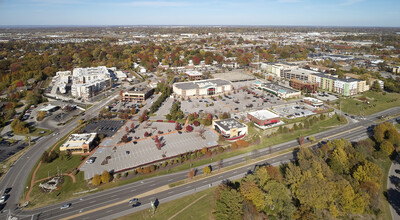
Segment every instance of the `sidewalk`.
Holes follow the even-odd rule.
[[[399,160],[400,162],[400,156],[398,156],[392,163],[392,164],[389,170],[388,177],[387,188],[387,192],[388,200],[392,217],[393,220],[395,220],[400,219],[400,185],[399,187],[400,179],[400,165]]]

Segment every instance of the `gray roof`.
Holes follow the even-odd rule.
[[[361,80],[355,79],[353,78],[343,79],[336,77],[332,76],[322,73],[315,73],[312,75],[314,75],[318,76],[322,78],[326,78],[330,79],[335,80],[346,82],[352,82],[363,81]]]
[[[232,118],[227,118],[229,119],[225,119],[213,122],[216,124],[226,131],[228,131],[232,129],[233,128],[241,128],[245,127],[245,125],[236,120]]]
[[[226,80],[220,79],[207,79],[205,80],[200,80],[196,81],[184,82],[174,83],[174,86],[180,89],[186,90],[191,89],[198,89],[210,87],[216,87],[228,85],[231,85],[231,82]]]
[[[288,93],[292,93],[299,92],[299,91],[294,89],[283,86],[278,84],[272,83],[263,83],[262,82],[261,87],[264,87],[275,91],[276,92],[281,91],[279,90],[284,90]]]

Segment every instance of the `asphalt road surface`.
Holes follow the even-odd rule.
[[[140,198],[141,206],[135,207],[130,206],[127,201],[135,196],[152,190],[165,185],[187,178],[187,171],[180,172],[151,178],[119,187],[87,195],[83,197],[33,210],[14,210],[15,206],[22,192],[23,184],[18,183],[24,183],[31,169],[39,158],[41,154],[47,147],[41,147],[40,150],[33,151],[32,154],[26,154],[17,162],[4,179],[0,185],[1,189],[12,186],[11,197],[7,202],[6,209],[11,209],[12,216],[16,216],[22,219],[60,219],[68,217],[76,217],[73,219],[111,219],[141,210],[149,207],[149,202],[158,199],[160,204],[178,198],[203,190],[209,187],[221,183],[222,180],[228,179],[233,180],[242,177],[254,169],[255,165],[250,165],[232,170],[195,182],[180,186],[147,196]],[[368,137],[367,129],[370,125],[375,124],[376,117],[383,115],[392,115],[400,112],[400,107],[396,107],[361,119],[357,119],[347,125],[339,127],[314,135],[318,140],[335,135],[332,139],[341,138],[345,138],[351,141],[356,141]],[[296,140],[262,149],[227,159],[222,162],[224,167],[236,164],[244,161],[248,158],[255,158],[299,145]],[[291,152],[262,162],[259,164],[269,164],[278,165],[289,161],[295,159],[296,153]],[[50,146],[56,141],[51,138],[41,140],[37,147]],[[66,126],[60,133],[60,137],[76,126],[76,121]],[[66,203],[73,203],[70,208],[61,210],[60,206]],[[214,171],[218,169],[217,162],[211,164]],[[201,174],[203,166],[198,167],[198,174]],[[87,212],[98,208],[99,210],[87,214]],[[122,204],[113,205],[118,202]],[[102,109],[99,104],[98,109]],[[26,155],[30,155],[28,159]],[[119,202],[126,200],[126,202]]]
[[[58,135],[51,135],[40,138],[35,145],[31,146],[29,150],[22,156],[18,159],[5,175],[0,183],[0,189],[2,194],[6,188],[11,187],[10,197],[6,200],[5,208],[4,206],[3,210],[8,210],[12,212],[16,208],[23,191],[25,184],[29,174],[36,163],[40,158],[44,151],[46,151],[49,147],[54,145],[58,140],[67,134],[72,130],[78,125],[78,121],[82,117],[78,117],[72,121],[59,129],[54,130],[54,134],[58,133]],[[97,116],[98,112],[111,100],[116,97],[113,96],[100,102],[96,105],[91,108],[86,112],[86,116],[92,117]],[[0,220],[2,217],[0,214]]]

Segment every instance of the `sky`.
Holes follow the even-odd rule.
[[[307,26],[368,26],[391,27],[400,27],[400,0],[148,0],[41,0],[0,0],[0,25],[125,25],[274,25]]]

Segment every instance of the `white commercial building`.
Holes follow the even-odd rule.
[[[231,118],[227,119],[219,120],[214,120],[212,125],[214,129],[218,132],[224,137],[229,140],[237,140],[243,138],[248,132],[248,130],[247,125],[243,124],[236,120]]]
[[[319,107],[323,106],[323,101],[320,100],[315,98],[309,97],[304,97],[303,99],[304,103],[308,104],[314,107]]]
[[[220,79],[208,79],[206,80],[201,80],[188,82],[184,82],[174,83],[173,86],[173,91],[176,95],[184,97],[199,96],[208,96],[217,95],[225,93],[230,92],[233,90],[233,86],[231,82],[226,80]]]

